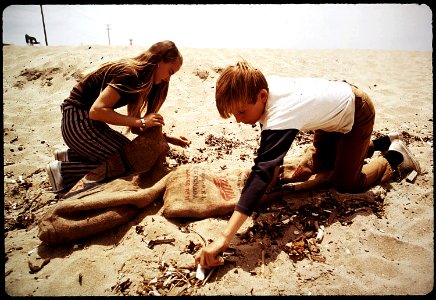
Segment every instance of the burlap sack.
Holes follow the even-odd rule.
[[[39,230],[38,236],[40,240],[48,244],[57,244],[72,241],[93,235],[126,223],[139,213],[142,209],[157,200],[162,198],[165,188],[169,172],[169,169],[163,166],[157,166],[150,171],[139,174],[122,177],[75,195],[66,200],[58,203],[48,211],[45,214],[38,224]]]
[[[113,156],[79,180],[63,197],[65,199],[77,193],[94,187],[104,182],[107,182],[113,179],[131,174],[149,171],[156,163],[160,159],[165,156],[169,149],[168,143],[162,133],[161,127],[156,126],[148,129],[139,135],[125,146],[123,150]]]
[[[302,182],[308,180],[314,173],[314,167],[313,156],[315,152],[315,149],[313,145],[309,145],[301,155],[288,160],[283,163],[281,170],[280,177],[282,181],[287,182]]]
[[[196,164],[181,166],[171,173],[167,181],[166,189],[163,198],[164,202],[163,211],[163,215],[170,218],[175,217],[182,217],[205,218],[213,216],[225,215],[233,211],[238,200],[250,170],[228,170],[230,169],[216,171],[204,166]]]
[[[316,188],[326,188],[330,182],[332,174],[332,171],[324,170],[326,168],[322,164],[322,162],[315,162],[314,157],[316,151],[314,145],[309,145],[305,150],[302,155],[293,158],[285,162],[281,167],[277,175],[278,179],[281,183],[281,188],[287,191],[305,191],[312,190]]]
[[[213,170],[203,165],[184,165],[171,172],[167,180],[165,192],[163,198],[164,202],[163,211],[164,216],[170,218],[182,217],[203,218],[225,215],[233,212],[249,174],[251,169]],[[271,186],[263,196],[261,200],[261,204],[268,203],[286,195],[289,198],[294,191],[302,191],[314,189],[326,183],[326,178],[325,174],[316,174],[309,177],[308,181],[298,182],[292,182],[280,180],[272,180],[276,183],[275,188]],[[281,168],[283,176],[287,179],[293,178],[294,171],[298,168],[299,164],[286,164]]]
[[[213,170],[206,166],[202,165],[186,165],[178,168],[170,174],[166,184],[166,189],[163,198],[164,202],[163,211],[164,216],[170,218],[181,217],[204,218],[224,215],[232,213],[238,201],[251,169],[237,169]],[[283,195],[283,190],[278,190],[264,195],[261,200],[262,204],[277,199]]]
[[[48,211],[39,222],[39,230],[38,237],[44,242],[51,244],[57,244],[72,241],[100,233],[116,226],[126,223],[136,215],[145,207],[162,196],[164,201],[163,214],[167,217],[181,217],[204,218],[223,215],[233,212],[251,169],[213,170],[206,166],[195,164],[181,166],[172,171],[163,164],[169,147],[160,130],[151,130],[144,133],[126,146],[124,154],[116,155],[107,162],[104,168],[101,166],[88,174],[80,181],[64,196],[62,200]],[[263,203],[277,199],[284,194],[282,188],[264,195],[261,201]],[[296,165],[289,165],[283,169],[283,175],[287,180],[291,178]],[[314,188],[320,181],[310,181],[302,183],[302,187],[307,189]],[[114,177],[121,176],[127,172],[131,174],[114,179]]]
[[[105,168],[100,167],[88,174],[71,189],[56,205],[46,212],[38,224],[39,228],[38,238],[48,244],[57,244],[72,241],[93,235],[128,222],[146,206],[163,196],[166,184],[166,180],[170,171],[164,164],[169,147],[159,128],[147,131],[127,145],[125,151],[125,157],[116,156],[107,163]],[[118,176],[128,171],[132,174],[111,180],[112,176]],[[126,169],[126,162],[120,163],[125,158],[132,168]]]

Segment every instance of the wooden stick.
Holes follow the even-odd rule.
[[[206,278],[204,280],[202,284],[204,286],[208,280],[211,276],[213,272],[216,268],[217,267],[213,267],[210,271]]]
[[[265,250],[262,250],[262,276],[265,277]]]

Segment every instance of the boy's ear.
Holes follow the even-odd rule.
[[[263,103],[267,103],[266,102],[268,99],[268,91],[265,89],[261,89],[258,95],[258,99],[260,99]]]

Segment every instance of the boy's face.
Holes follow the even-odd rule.
[[[268,99],[268,92],[264,89],[260,91],[254,104],[242,104],[237,110],[232,112],[237,122],[239,123],[241,122],[245,124],[253,125],[260,119],[264,112],[267,99]]]

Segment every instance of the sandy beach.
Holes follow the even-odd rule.
[[[210,270],[206,281],[195,280],[194,257],[197,245],[216,237],[231,215],[202,219],[168,219],[162,215],[163,200],[155,201],[128,223],[80,241],[54,246],[45,245],[38,237],[38,222],[50,208],[65,200],[52,192],[45,167],[53,158],[54,150],[65,147],[60,130],[61,114],[59,105],[69,94],[81,70],[94,67],[109,60],[135,56],[146,48],[138,46],[24,46],[4,45],[3,51],[4,231],[5,271],[5,294],[12,296],[97,296],[138,295],[428,295],[434,289],[434,184],[433,149],[433,89],[432,52],[364,50],[227,49],[206,49],[180,48],[184,61],[182,68],[172,78],[167,99],[160,111],[165,120],[164,132],[185,136],[193,142],[189,148],[183,149],[171,146],[172,151],[187,160],[175,163],[202,164],[216,170],[251,167],[260,135],[260,128],[236,123],[234,119],[221,119],[215,105],[215,84],[221,69],[243,57],[265,73],[295,77],[321,77],[346,81],[355,84],[371,96],[376,108],[375,135],[396,131],[402,132],[408,146],[420,163],[423,172],[413,181],[397,178],[386,184],[374,187],[384,195],[377,205],[364,203],[354,206],[332,218],[324,230],[324,237],[317,245],[318,255],[294,257],[286,249],[286,245],[296,240],[297,225],[277,219],[275,213],[286,207],[289,217],[297,213],[291,203],[302,202],[314,205],[328,196],[325,190],[298,192],[293,196],[270,203],[248,219],[232,242],[224,265]],[[211,136],[233,142],[233,151],[221,152],[205,142]],[[289,152],[286,159],[292,160],[304,150],[310,141],[302,138]],[[147,241],[164,238],[173,242],[150,246]],[[123,133],[125,128],[113,126]],[[176,155],[169,158],[174,163]]]

